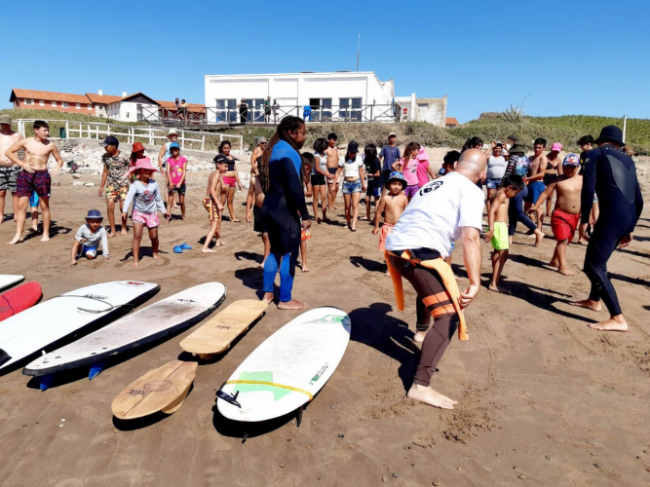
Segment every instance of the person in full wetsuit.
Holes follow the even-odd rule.
[[[278,309],[301,310],[307,307],[305,303],[292,299],[292,290],[296,264],[301,238],[301,230],[310,229],[311,219],[307,209],[301,180],[302,174],[301,170],[302,160],[299,152],[306,138],[304,121],[297,117],[285,117],[280,123],[275,134],[264,149],[259,166],[259,177],[265,197],[262,209],[263,220],[267,229],[271,248],[271,253],[264,263],[263,300],[268,303],[274,301],[274,282],[276,274],[280,271],[280,291]]]
[[[607,262],[616,248],[628,246],[633,238],[633,231],[643,208],[643,199],[636,175],[635,164],[629,156],[618,150],[625,145],[619,127],[608,126],[602,129],[599,137],[595,142],[599,147],[585,153],[584,158],[583,186],[581,196],[581,216],[580,237],[585,240],[595,192],[600,202],[600,216],[594,227],[586,252],[584,270],[591,282],[591,291],[588,299],[572,303],[572,305],[586,308],[595,311],[600,311],[601,307],[600,300],[604,302],[610,314],[610,319],[589,326],[593,329],[607,331],[627,331],[628,325],[624,317],[613,285],[607,274]]]

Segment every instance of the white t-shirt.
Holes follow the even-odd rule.
[[[472,227],[480,230],[482,226],[482,215],[484,204],[484,193],[478,186],[463,175],[453,172],[445,176],[429,182],[420,188],[400,217],[391,234],[387,237],[385,247],[389,251],[398,251],[422,248],[429,248],[438,251],[444,259],[451,254],[451,243],[461,237],[462,227]]]
[[[362,158],[357,154],[354,160],[345,161],[345,157],[340,157],[338,165],[344,169],[344,178],[353,180],[355,179],[359,179],[360,175],[358,169],[364,165]]]

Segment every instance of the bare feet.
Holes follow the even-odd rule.
[[[217,239],[216,245],[214,246],[219,247],[227,244],[220,239]]]
[[[278,305],[278,309],[283,310],[302,310],[306,308],[306,303],[303,303],[294,299],[290,300],[292,301],[284,302],[280,302]]]
[[[594,301],[587,299],[588,300],[584,300],[573,302],[571,302],[570,305],[587,309],[598,312],[601,311],[602,307],[600,301]]]
[[[134,261],[133,266],[133,267],[137,267],[135,268],[139,267],[139,262]]]
[[[113,238],[117,236],[117,232],[112,230],[108,232],[107,235],[109,238]]]
[[[160,258],[159,254],[157,253],[153,253],[153,260],[159,260]]]
[[[414,336],[414,342],[419,343],[423,343],[426,336],[427,332],[420,331],[416,331],[415,335]]]
[[[38,222],[34,222],[31,227],[31,229],[35,232],[39,231],[38,230]]]
[[[22,243],[24,240],[25,239],[19,236],[15,236],[11,241],[6,244],[9,245],[13,245],[17,243]]]
[[[120,235],[127,235],[127,231],[126,229],[122,229],[120,233]]]
[[[544,238],[545,238],[545,234],[542,232],[538,230],[536,230],[535,233],[535,242],[534,246],[536,247],[540,247],[539,246]]]
[[[589,324],[588,326],[592,329],[602,331],[613,331],[626,332],[628,329],[628,325],[622,314],[596,324]]]
[[[238,223],[242,221],[238,219],[237,219],[232,219],[231,222],[236,223]]]
[[[212,249],[211,249],[208,247],[204,247],[202,250],[203,253],[216,253],[216,250]]]
[[[497,285],[493,283],[490,283],[490,285],[488,287],[489,290],[494,292],[501,293],[501,292]]]
[[[559,268],[558,271],[561,274],[565,276],[574,276],[574,273],[569,269],[565,267],[566,268]]]
[[[251,223],[252,219],[252,216],[249,214],[247,214],[246,217],[246,221],[247,223]]]
[[[301,269],[302,273],[306,273],[310,272],[310,271],[306,264],[302,264],[301,267]]]
[[[557,259],[553,259],[549,264],[549,266],[559,268],[559,261]]]
[[[270,304],[274,299],[274,293],[268,292],[266,293],[265,293],[262,299],[262,301],[268,304]]]
[[[454,409],[454,405],[458,402],[453,400],[430,388],[431,387],[413,384],[407,394],[407,397],[442,409]]]
[[[41,239],[41,242],[49,242],[50,240],[50,239],[49,235],[45,235],[45,233]]]

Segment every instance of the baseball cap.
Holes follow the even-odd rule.
[[[9,115],[1,115],[0,118],[0,124],[4,124],[11,125],[11,116]]]
[[[580,166],[580,156],[574,153],[570,153],[565,156],[565,157],[562,164],[564,166],[573,166],[575,167]]]
[[[119,147],[119,141],[116,137],[112,136],[107,136],[104,141],[99,144],[102,146],[107,146],[111,145],[112,146]]]
[[[180,151],[180,145],[176,142],[171,142],[169,146],[169,150],[174,149],[179,149]]]
[[[389,132],[388,138],[395,137],[396,139],[397,135],[395,133],[391,132],[390,134]]]
[[[560,152],[562,149],[562,144],[558,142],[557,142],[553,144],[551,148],[551,151],[555,151]]]

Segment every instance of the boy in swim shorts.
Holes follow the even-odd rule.
[[[494,250],[491,257],[493,270],[492,275],[492,279],[488,289],[496,292],[500,292],[498,285],[505,264],[508,258],[509,252],[508,213],[509,203],[509,199],[514,197],[519,191],[523,190],[524,186],[523,177],[514,174],[510,174],[504,178],[502,185],[492,198],[488,215],[489,230],[485,236],[485,242],[490,242]]]
[[[549,265],[558,268],[558,272],[566,276],[574,275],[567,265],[566,260],[566,249],[573,239],[580,221],[581,197],[583,178],[579,173],[580,158],[577,154],[569,153],[565,158],[562,164],[562,170],[563,174],[550,184],[540,196],[537,202],[529,211],[534,212],[538,211],[542,204],[556,192],[556,204],[551,219],[551,227],[557,243],[554,253]]]
[[[75,236],[71,252],[71,265],[77,265],[77,259],[84,255],[88,260],[92,260],[96,258],[100,243],[102,248],[102,254],[105,260],[109,259],[108,241],[106,231],[102,226],[102,222],[103,218],[98,210],[90,210],[86,217],[86,223],[79,228]]]
[[[387,191],[386,195],[380,199],[375,215],[375,224],[372,233],[376,236],[379,232],[379,219],[384,211],[384,220],[381,230],[379,242],[379,250],[383,255],[387,236],[391,234],[396,223],[408,204],[408,199],[404,194],[404,190],[407,186],[407,182],[402,173],[393,170],[385,184]],[[388,269],[385,274],[388,275]]]
[[[223,245],[219,233],[223,205],[220,200],[222,181],[221,183],[222,176],[228,169],[227,162],[222,161],[217,164],[216,170],[211,173],[208,179],[206,195],[203,199],[203,205],[208,214],[208,218],[211,222],[210,229],[207,236],[206,236],[202,252],[207,253],[212,253],[216,251],[209,247],[215,237],[216,239],[216,247]]]

